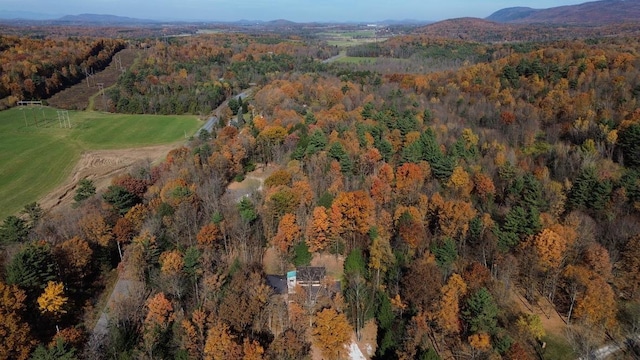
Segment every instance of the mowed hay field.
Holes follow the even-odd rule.
[[[194,116],[167,116],[111,114],[92,112],[68,111],[72,128],[61,128],[56,109],[45,107],[24,108],[14,108],[0,112],[0,222],[8,215],[16,213],[29,203],[36,201],[62,183],[69,175],[83,151],[106,149],[123,149],[165,144],[177,143],[184,140],[184,136],[194,134],[202,123]]]

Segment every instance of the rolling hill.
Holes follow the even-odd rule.
[[[486,18],[487,20],[504,23],[516,23],[531,24],[535,23],[554,24],[599,25],[604,24],[628,22],[637,22],[640,17],[640,1],[630,0],[601,0],[576,5],[562,6],[545,9],[535,9],[524,7],[517,7],[501,9]]]
[[[468,41],[489,42],[548,41],[615,36],[624,36],[631,37],[640,36],[640,22],[631,23],[583,24],[531,23],[510,22],[503,23],[474,18],[459,18],[439,22],[415,29],[413,33],[438,38],[460,39]]]

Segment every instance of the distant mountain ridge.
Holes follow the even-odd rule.
[[[81,14],[77,15],[67,15],[55,20],[56,22],[73,23],[80,23],[103,24],[133,24],[156,23],[159,21],[144,19],[132,18],[128,17],[104,14]]]
[[[528,7],[510,7],[498,11],[486,18],[486,20],[498,22],[511,22],[524,19],[532,15],[536,12],[541,11]]]
[[[574,5],[562,6],[545,9],[536,9],[525,7],[515,7],[502,9],[494,13],[485,19],[488,20],[503,23],[513,23],[532,24],[536,23],[551,24],[568,24],[591,25],[626,22],[636,22],[640,21],[640,1],[636,0],[600,0]]]

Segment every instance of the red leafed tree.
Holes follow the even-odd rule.
[[[473,178],[474,188],[475,192],[482,201],[486,201],[494,197],[496,192],[495,186],[491,178],[485,174],[480,172],[475,174]]]

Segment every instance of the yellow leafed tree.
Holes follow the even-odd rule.
[[[64,306],[66,305],[68,298],[64,296],[64,286],[62,282],[57,282],[49,281],[41,296],[37,300],[39,307],[40,311],[44,314],[50,314],[55,315],[65,313]]]

